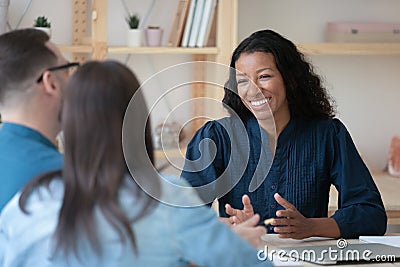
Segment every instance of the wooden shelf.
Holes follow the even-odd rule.
[[[122,47],[108,47],[108,53],[121,54],[191,54],[189,55],[197,54],[210,55],[214,55],[218,54],[218,48],[214,47],[195,48],[177,47],[144,47],[146,46],[140,47],[126,47],[120,46]]]
[[[400,43],[298,43],[297,45],[300,50],[305,54],[312,55],[400,55]]]
[[[311,55],[400,55],[400,43],[300,43],[296,45],[304,54]],[[132,47],[117,46],[113,47],[108,47],[108,53],[121,54],[186,54],[193,55],[197,54],[202,55],[217,55],[219,51],[216,47],[195,48],[173,47]],[[81,53],[92,53],[93,51],[92,47],[87,45],[59,45],[61,52]]]
[[[400,44],[394,43],[298,43],[297,45],[300,51],[308,55],[400,55]],[[108,47],[108,53],[119,54],[183,54],[196,55],[194,54],[203,55],[218,55],[218,48],[214,47],[196,48],[172,47],[126,47],[122,46],[116,47]],[[92,53],[93,51],[92,47],[87,45],[59,45],[59,47],[62,52],[78,53]]]
[[[400,43],[298,43],[297,46],[304,54],[311,55],[400,55]],[[220,50],[216,47],[193,48],[177,47],[134,47],[112,46],[107,48],[108,53],[119,54],[183,54],[196,55],[194,54],[203,55],[217,55]],[[93,48],[88,45],[59,45],[59,47],[62,52],[78,53],[93,53]]]
[[[92,53],[93,51],[91,46],[85,45],[58,45],[58,47],[62,52],[79,53]]]

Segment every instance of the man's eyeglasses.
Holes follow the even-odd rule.
[[[54,71],[64,69],[66,69],[79,66],[81,64],[78,62],[70,62],[68,63],[63,65],[52,67],[47,69],[46,71]],[[43,72],[42,75],[38,78],[36,82],[39,83],[43,80]]]

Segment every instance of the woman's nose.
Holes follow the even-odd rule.
[[[248,97],[249,96],[254,96],[252,97],[262,94],[260,89],[258,85],[254,82],[252,80],[249,84],[247,92]]]

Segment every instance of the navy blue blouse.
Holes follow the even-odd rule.
[[[277,192],[291,203],[307,218],[327,217],[330,186],[333,184],[339,192],[338,209],[332,217],[336,220],[341,232],[341,236],[345,238],[353,238],[362,235],[381,235],[385,233],[387,220],[381,197],[368,169],[362,160],[345,126],[337,119],[315,120],[301,120],[292,118],[288,124],[279,136],[274,158],[269,147],[268,137],[265,132],[261,130],[255,118],[248,119],[244,124],[245,131],[235,130],[241,121],[233,118],[224,118],[217,121],[210,121],[197,131],[187,148],[185,167],[182,176],[195,188],[212,182],[221,176],[228,176],[232,184],[233,189],[223,195],[214,194],[219,201],[219,215],[226,217],[224,205],[228,203],[238,209],[244,208],[241,199],[243,194],[249,194],[255,213],[260,214],[262,220],[275,216],[277,210],[284,209],[275,200],[273,195]],[[200,156],[213,155],[213,149],[217,151],[215,157],[207,160],[211,163],[200,169],[196,161]],[[255,180],[258,186],[257,190],[252,190]],[[203,142],[208,139],[213,140],[214,146],[209,142]],[[250,152],[239,153],[242,149]],[[244,173],[242,167],[244,161],[245,167]],[[204,198],[199,191],[200,197]]]

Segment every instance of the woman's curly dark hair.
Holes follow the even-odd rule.
[[[233,53],[231,60],[229,78],[225,85],[223,102],[231,108],[244,120],[253,115],[242,102],[238,95],[236,77],[235,64],[241,54],[246,53],[260,52],[272,54],[275,60],[276,65],[283,79],[286,90],[286,95],[289,105],[290,114],[292,118],[313,119],[320,119],[331,118],[335,116],[335,107],[332,105],[333,101],[328,94],[326,90],[322,85],[321,78],[315,73],[311,64],[307,62],[302,53],[298,51],[295,45],[289,40],[277,33],[271,30],[262,30],[253,33],[239,44]]]

